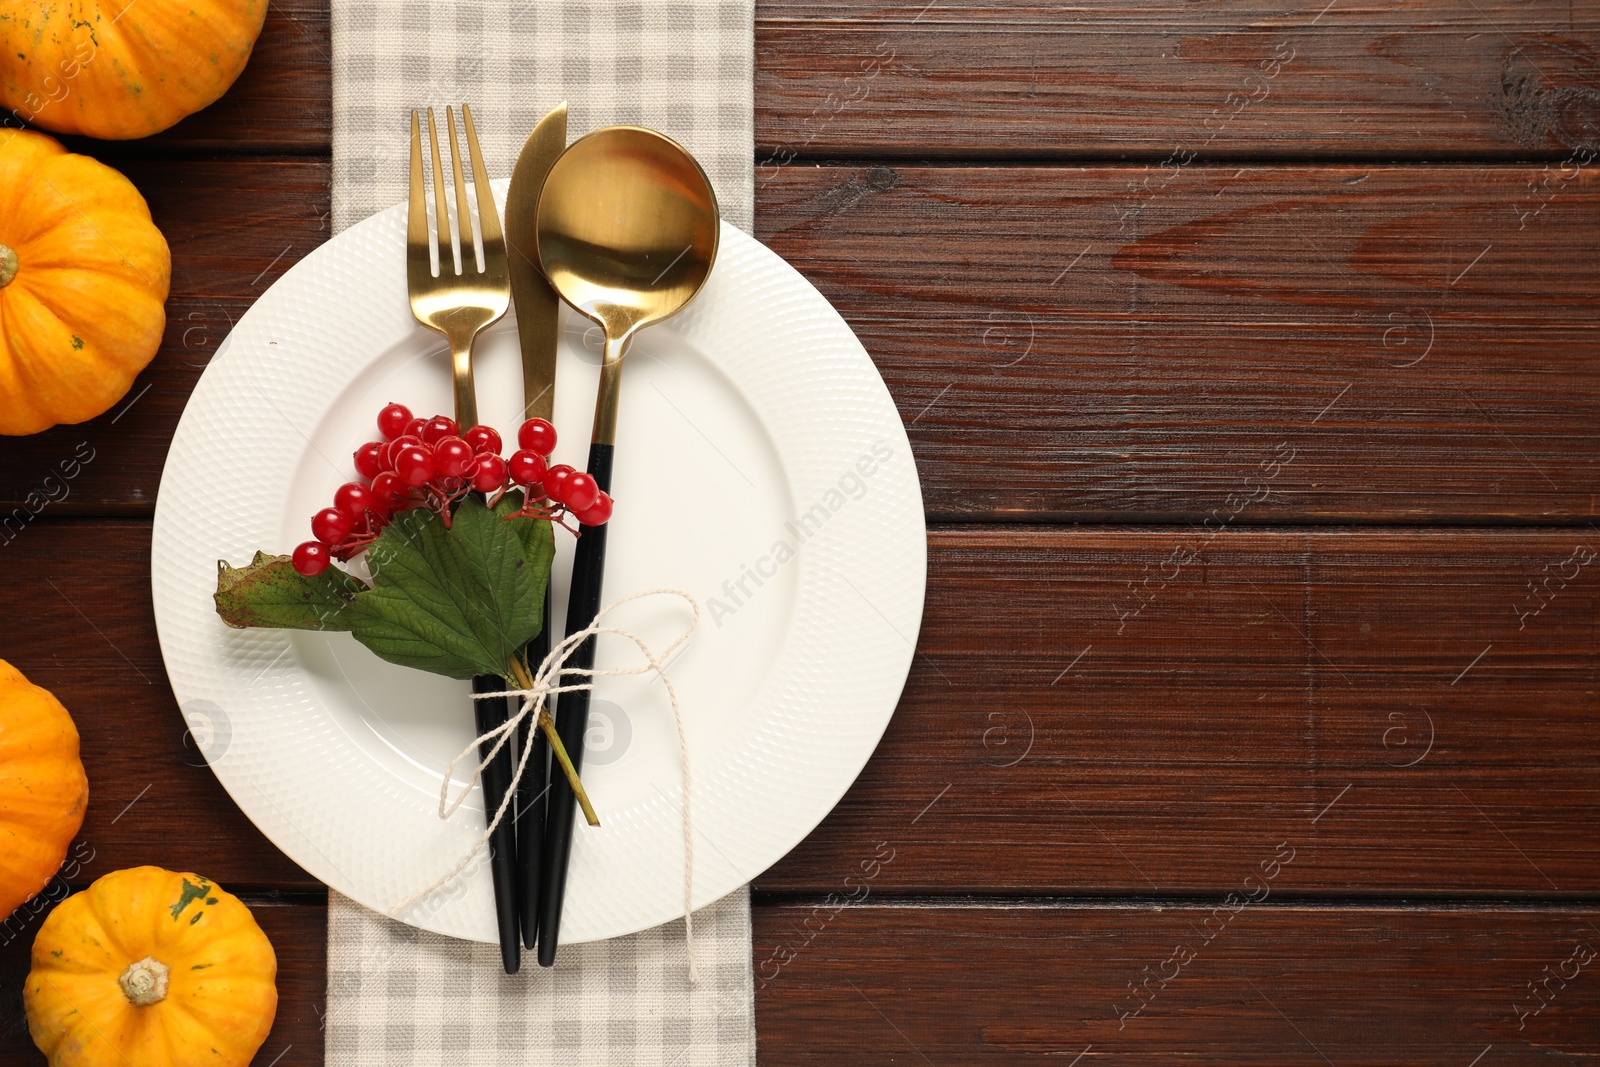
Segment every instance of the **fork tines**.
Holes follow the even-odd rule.
[[[412,109],[408,233],[407,237],[412,267],[416,268],[419,249],[427,258],[433,276],[434,251],[433,234],[440,236],[437,252],[438,274],[493,273],[504,273],[505,252],[503,236],[469,106],[463,103],[461,109],[478,209],[478,229],[483,244],[483,266],[479,268],[473,223],[468,201],[454,111],[448,105],[445,110],[450,146],[454,188],[454,206],[459,246],[450,227],[450,207],[446,193],[434,109],[426,108],[432,173],[434,217],[431,229],[426,209],[425,178],[421,146],[420,112]]]
[[[467,196],[453,110],[446,107],[453,171],[459,252],[451,228],[449,207],[433,109],[427,108],[434,197],[434,221],[430,229],[427,210],[419,112],[411,111],[411,161],[407,239],[407,282],[412,310],[419,321],[446,336],[451,346],[457,420],[464,429],[477,423],[477,408],[471,368],[472,341],[480,329],[504,315],[509,305],[509,274],[505,243],[469,106],[461,105],[478,207],[477,241]],[[481,269],[477,248],[481,244]]]

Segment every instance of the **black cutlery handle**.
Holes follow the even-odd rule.
[[[538,959],[541,966],[554,965],[577,803],[564,774],[552,773],[541,871],[538,942]],[[582,527],[574,560],[565,631],[570,636],[592,625],[601,606],[607,525]],[[556,728],[574,768],[581,769],[590,700],[587,689],[563,693],[557,703]],[[588,470],[603,491],[610,491],[614,445],[593,443],[589,453]],[[596,642],[592,635],[573,650],[567,661],[567,667],[586,671],[593,668]],[[562,685],[580,684],[590,679],[566,672]]]
[[[538,726],[535,710],[525,721],[518,747],[519,757],[530,730],[532,738],[532,750],[518,786],[517,815],[518,844],[517,849],[521,869],[518,890],[521,933],[524,947],[531,951],[537,947],[539,883],[546,812],[548,746],[543,732]],[[543,608],[543,625],[540,633],[527,647],[526,652],[531,671],[536,672],[549,653],[551,642],[551,595],[547,584]]]
[[[490,862],[503,963],[506,973],[515,974],[520,969],[519,920],[518,908],[515,812],[513,808],[496,828],[489,841]],[[511,788],[514,769],[511,746],[507,743],[482,772],[481,779],[486,806],[486,819],[491,820]],[[482,735],[508,721],[508,698],[473,699],[477,732]],[[473,677],[473,693],[502,692],[508,687],[504,679],[493,674]],[[496,742],[491,741],[480,744],[480,756],[486,756]]]

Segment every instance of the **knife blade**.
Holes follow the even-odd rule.
[[[552,420],[558,335],[559,299],[538,266],[535,228],[538,199],[551,166],[565,149],[567,133],[567,105],[564,100],[541,119],[526,141],[513,170],[506,206],[505,232],[510,249],[510,278],[523,364],[525,408],[523,417]]]
[[[530,134],[514,166],[506,204],[505,224],[512,295],[522,360],[525,407],[522,419],[541,418],[552,422],[559,329],[560,300],[545,278],[537,262],[536,215],[538,202],[548,171],[567,146],[567,105],[564,100],[543,117]],[[519,880],[518,895],[522,941],[529,950],[536,948],[539,907],[540,865],[544,837],[547,747],[542,732],[530,721],[526,728],[534,731],[534,748],[517,788]],[[525,650],[534,668],[548,655],[551,643],[550,593],[547,585],[540,635]]]

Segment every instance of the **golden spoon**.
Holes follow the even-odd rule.
[[[609,127],[574,142],[550,169],[538,203],[536,227],[539,264],[557,294],[604,329],[605,345],[587,470],[603,490],[609,492],[616,430],[621,364],[627,343],[636,331],[676,314],[694,298],[708,279],[717,253],[720,221],[714,193],[702,169],[688,152],[666,136],[636,127]],[[552,780],[540,878],[539,962],[546,967],[554,963],[574,819],[574,796],[564,777]],[[574,561],[566,624],[568,635],[589,628],[599,610],[607,526],[583,527]],[[575,689],[560,695],[556,727],[575,767],[581,765],[590,693]],[[565,666],[573,673],[593,669],[595,640],[592,636],[573,651]],[[562,684],[582,684],[588,676],[571,673]]]
[[[699,164],[676,142],[653,131],[632,126],[600,129],[573,143],[550,170],[538,203],[536,229],[540,265],[555,290],[576,309],[599,324],[606,336],[593,442],[614,444],[619,377],[624,347],[634,332],[679,312],[700,290],[710,273],[718,246],[719,216],[714,194]]]

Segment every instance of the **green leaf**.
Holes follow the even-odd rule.
[[[219,615],[227,625],[237,628],[261,627],[332,631],[350,630],[347,612],[357,593],[367,588],[364,583],[333,566],[317,576],[308,578],[294,570],[290,556],[268,556],[258,551],[249,565],[237,569],[220,560],[215,604]]]
[[[348,619],[355,638],[385,660],[455,678],[468,678],[477,674],[505,675],[511,655],[541,631],[544,594],[554,550],[550,524],[544,520],[504,518],[521,506],[516,494],[509,494],[492,510],[470,495],[458,507],[448,530],[437,515],[419,508],[400,513],[366,553],[373,587],[358,594],[349,608]]]

